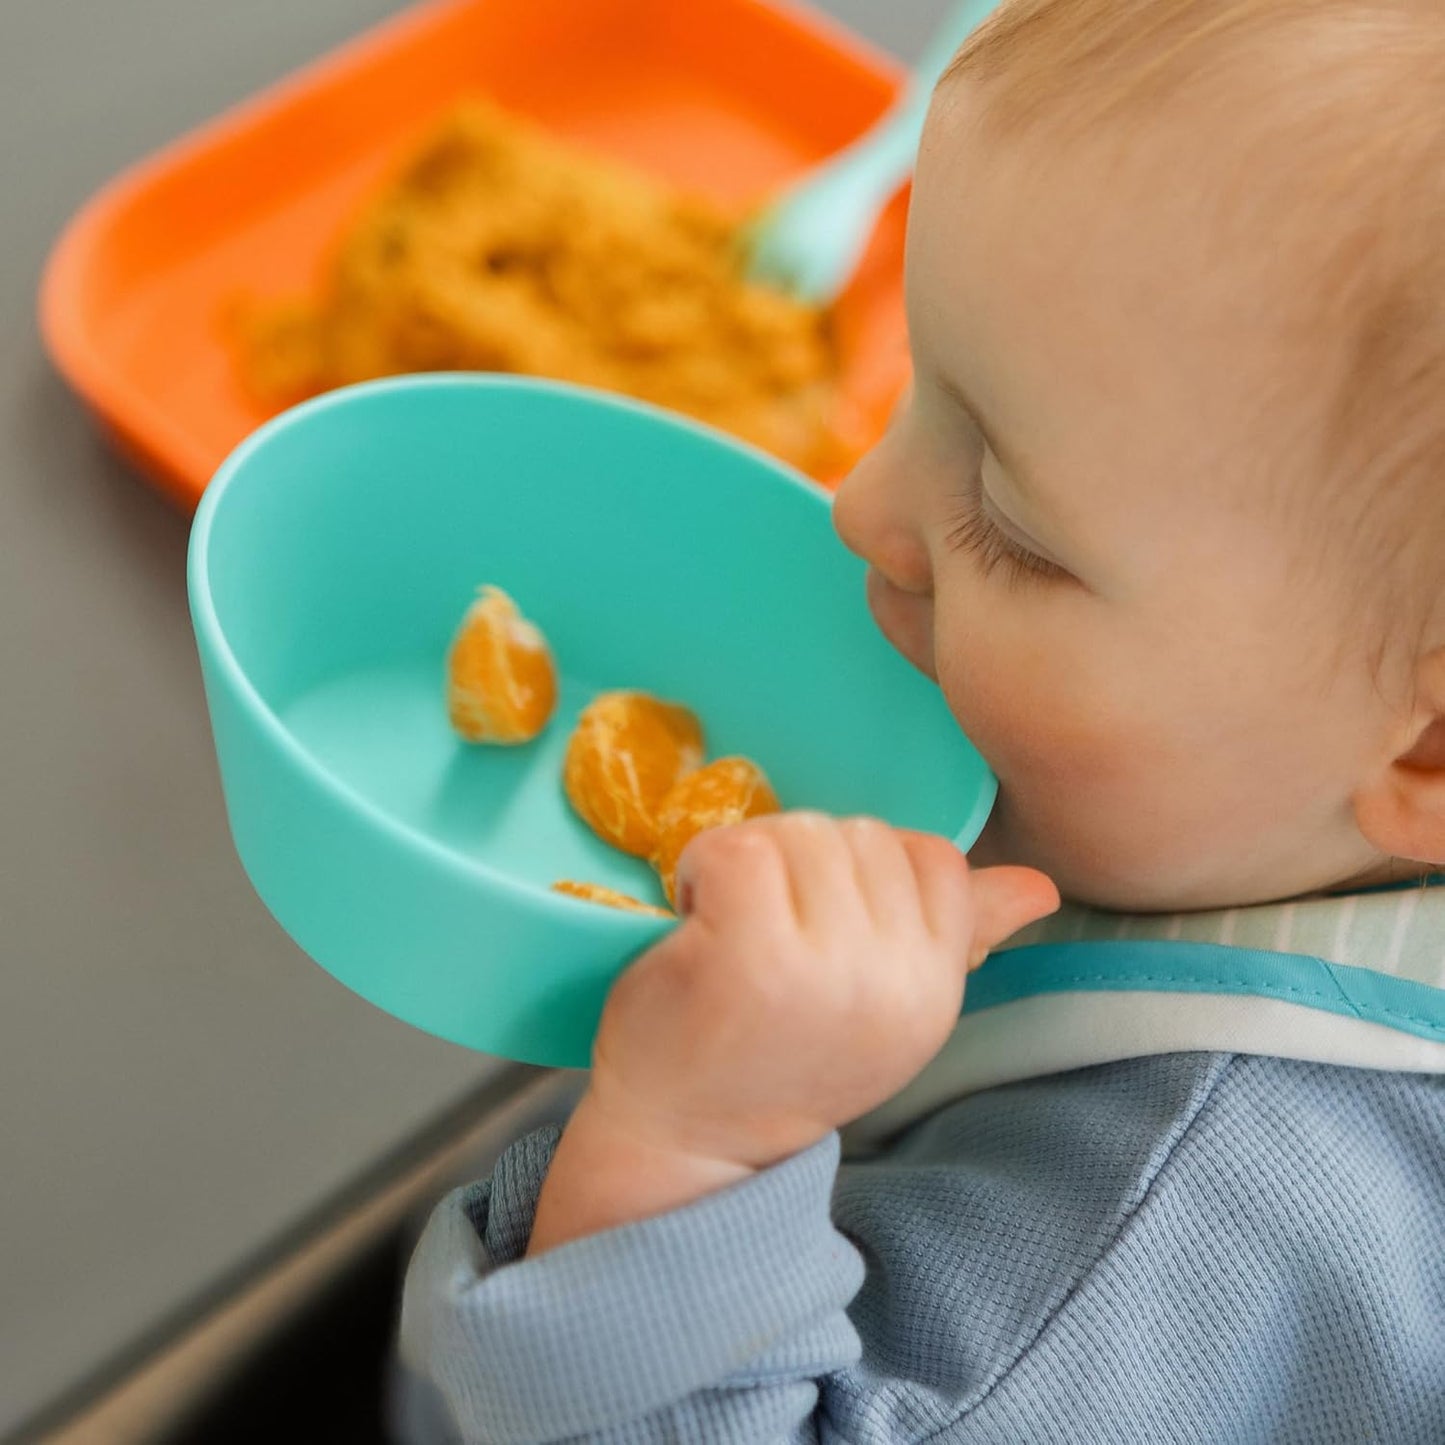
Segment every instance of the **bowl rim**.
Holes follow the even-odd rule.
[[[550,379],[486,373],[430,372],[383,378],[334,389],[283,411],[250,434],[225,458],[203,493],[192,524],[187,553],[187,585],[193,626],[211,664],[219,669],[225,685],[260,726],[270,744],[311,783],[377,829],[463,879],[498,887],[528,907],[555,912],[576,922],[590,917],[596,927],[622,937],[649,937],[677,924],[654,916],[604,908],[517,878],[485,860],[463,857],[418,828],[382,808],[328,768],[304,746],[259,691],[235,655],[218,614],[210,586],[209,559],[217,516],[238,477],[244,474],[253,458],[278,436],[322,413],[365,403],[375,396],[424,391],[471,393],[529,392],[585,403],[596,410],[626,413],[701,439],[747,457],[831,510],[831,495],[827,489],[764,450],[703,423],[631,397]]]

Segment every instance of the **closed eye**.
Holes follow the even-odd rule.
[[[1006,579],[1012,583],[1034,580],[1074,580],[1070,572],[1024,547],[995,524],[983,508],[982,489],[975,487],[964,497],[946,536],[950,549],[972,556],[986,577],[1002,569]]]

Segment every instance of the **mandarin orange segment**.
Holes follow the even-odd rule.
[[[553,890],[564,895],[611,908],[667,918],[676,917],[668,910],[660,908],[599,884],[564,880],[552,884]]]
[[[658,809],[664,797],[680,779],[700,766],[705,755],[702,726],[691,710],[639,692],[616,692],[600,695],[582,713],[566,753],[563,777],[565,792],[574,809],[604,841],[633,856],[650,857],[658,842]]]
[[[530,741],[544,729],[555,708],[558,692],[555,665],[543,634],[520,613],[512,599],[498,587],[485,586],[467,612],[454,639],[448,659],[448,710],[453,727],[468,742],[514,745]]]
[[[713,762],[681,779],[668,793],[660,808],[657,845],[650,858],[659,874],[669,901],[675,904],[675,877],[677,864],[687,844],[701,832],[779,811],[780,803],[764,772],[754,763],[743,757],[728,757]]]

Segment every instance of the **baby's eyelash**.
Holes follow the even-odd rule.
[[[976,492],[964,498],[946,538],[950,547],[973,556],[985,576],[992,575],[1000,566],[1004,569],[1008,581],[1015,583],[1032,579],[1062,579],[1070,575],[1055,564],[1019,546],[993,523],[982,508],[980,494]]]

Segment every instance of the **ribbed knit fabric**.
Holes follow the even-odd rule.
[[[485,1181],[450,1195],[436,1211],[409,1269],[402,1325],[398,1433],[410,1442],[653,1441],[987,1442],[991,1445],[1168,1445],[1172,1442],[1275,1442],[1279,1445],[1445,1445],[1445,1080],[1244,1056],[1178,1053],[1105,1065],[989,1090],[954,1103],[906,1133],[886,1155],[840,1168],[833,1138],[741,1185],[666,1215],[522,1259],[556,1131],[523,1139]]]

